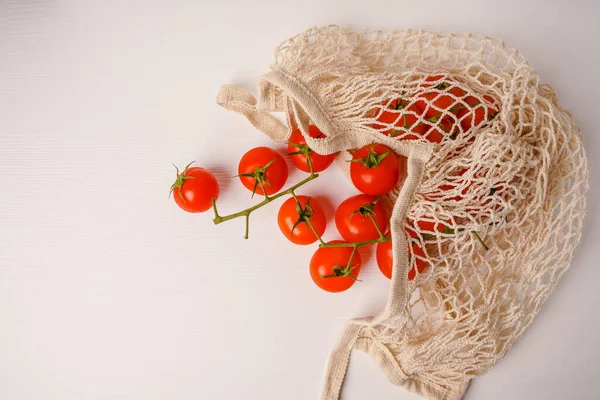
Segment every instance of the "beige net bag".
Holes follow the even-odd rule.
[[[553,88],[540,82],[536,73],[518,53],[494,39],[469,35],[442,35],[421,31],[373,31],[353,32],[334,26],[311,29],[282,43],[277,49],[272,70],[260,79],[258,100],[241,89],[225,85],[218,96],[218,104],[245,115],[253,125],[277,141],[285,141],[293,128],[299,127],[311,148],[322,154],[354,149],[373,142],[383,143],[408,158],[407,178],[390,197],[393,207],[391,224],[394,264],[388,304],[378,316],[349,321],[328,363],[322,399],[338,399],[352,348],[372,354],[390,381],[431,399],[461,399],[471,379],[492,367],[529,325],[569,265],[582,231],[588,170],[581,134],[568,112],[559,106]],[[327,138],[313,139],[308,133],[309,122],[318,126]],[[288,127],[273,117],[270,111],[284,111],[288,118]],[[341,152],[341,159],[348,158],[349,152]]]

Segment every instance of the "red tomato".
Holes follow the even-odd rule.
[[[372,216],[381,232],[385,232],[388,225],[388,218],[387,211],[383,205],[373,196],[361,194],[349,198],[343,201],[338,207],[335,214],[336,227],[343,238],[349,242],[359,242],[377,239],[380,236],[375,225],[371,219]]]
[[[402,121],[400,121],[400,115],[399,110],[403,110],[406,104],[404,99],[396,99],[389,103],[390,104],[385,104],[386,109],[376,116],[376,120],[382,124],[373,124],[372,127],[379,130],[386,128],[387,125],[400,126],[402,125]],[[394,129],[389,129],[381,133],[388,135]],[[393,111],[387,111],[387,109],[391,110]]]
[[[428,219],[417,220],[416,225],[421,233],[426,239],[430,238],[438,233],[454,233],[449,231],[452,229],[449,227],[450,223],[446,221],[444,222],[435,222]],[[410,227],[407,227],[406,229],[410,237],[415,238],[419,238],[416,230],[414,221],[409,220],[410,222]]]
[[[425,83],[421,84],[421,88],[426,89],[435,86],[433,90],[424,90],[417,96],[423,100],[418,100],[415,104],[425,112],[425,118],[432,122],[436,122],[448,115],[452,110],[453,106],[457,103],[457,99],[459,99],[466,95],[466,91],[459,87],[458,83],[449,78],[439,75],[427,77]]]
[[[171,192],[177,205],[185,211],[194,213],[199,212],[203,212],[212,207],[212,199],[217,199],[219,194],[219,186],[217,181],[213,174],[202,168],[198,167],[189,168],[190,164],[189,163],[181,174],[177,168],[177,177],[175,182],[171,187]]]
[[[408,280],[412,281],[416,277],[416,273],[421,273],[430,265],[426,260],[426,256],[423,250],[418,243],[414,242],[412,244],[412,253],[415,257],[415,261],[414,265],[408,273]],[[411,254],[409,250],[409,259]]]
[[[376,255],[378,266],[383,275],[390,279],[392,278],[393,263],[392,242],[383,242],[378,244],[376,252]],[[413,254],[417,255],[415,262],[415,266],[412,267],[408,273],[408,278],[410,281],[414,280],[417,271],[420,273],[424,271],[429,264],[424,260],[418,257],[425,258],[425,254],[422,249],[417,243],[413,243],[412,246],[413,250]],[[411,254],[409,245],[408,249],[409,259]]]
[[[318,235],[322,236],[326,228],[326,218],[323,210],[316,199],[306,196],[296,196],[300,205],[299,208],[295,198],[291,197],[284,202],[281,207],[278,214],[278,224],[281,231],[290,241],[296,244],[304,245],[314,243],[318,239],[306,220],[309,219]]]
[[[467,96],[464,100],[470,107],[461,108],[456,114],[461,126],[463,132],[467,132],[473,127],[478,127],[483,123],[486,117],[486,110],[487,112],[487,118],[492,119],[498,111],[492,107],[488,107],[480,103],[478,99],[473,96]],[[488,96],[484,96],[484,99],[494,105],[494,100]]]
[[[341,292],[346,290],[354,284],[360,272],[362,261],[359,253],[355,251],[351,261],[350,258],[353,252],[353,247],[331,247],[327,248],[319,248],[312,257],[310,263],[310,273],[313,280],[317,286],[326,291],[331,292]],[[345,243],[340,240],[334,240],[327,243]]]
[[[417,140],[423,137],[429,128],[429,125],[419,122],[419,117],[423,116],[423,111],[414,104],[409,104],[406,100],[398,99],[391,102],[388,107],[391,110],[396,110],[399,112],[389,111],[384,111],[377,117],[377,121],[382,124],[373,124],[373,128],[381,131],[390,125],[397,127],[382,131],[382,133],[391,137],[398,137],[399,140]]]
[[[288,154],[295,165],[301,170],[305,172],[311,172],[307,160],[307,155],[302,152],[302,147],[306,146],[304,150],[307,152],[312,164],[314,172],[321,172],[330,166],[333,162],[337,154],[321,155],[315,152],[306,145],[306,141],[300,130],[301,129],[296,129],[291,135],[288,141]],[[309,125],[309,133],[312,138],[322,138],[326,137],[315,125]],[[293,144],[302,146],[298,147]]]
[[[353,183],[358,190],[366,194],[376,196],[388,193],[397,185],[400,174],[400,170],[397,154],[386,146],[379,144],[372,144],[363,147],[354,153],[350,167],[350,174]],[[402,171],[404,176],[407,171]]]
[[[382,242],[377,245],[376,254],[376,258],[378,266],[383,275],[390,279],[392,276],[393,264],[392,241],[388,242]]]
[[[419,94],[420,99],[421,98],[425,100],[419,100],[416,104],[420,109],[424,110],[425,118],[435,123],[434,119],[441,117],[444,112],[449,109],[454,105],[455,101],[451,96],[441,93],[432,91],[430,92],[426,92]]]
[[[276,194],[284,185],[287,180],[288,174],[287,164],[281,155],[271,148],[265,147],[257,147],[248,151],[241,159],[238,168],[238,175],[243,185],[251,191],[260,195],[264,194],[262,186],[263,184],[268,195]]]
[[[405,111],[400,114],[400,121],[397,125],[400,129],[389,130],[388,135],[391,137],[399,136],[399,140],[417,140],[424,137],[430,127],[430,126],[425,123],[419,122],[419,117],[423,115],[423,111],[414,104],[407,107]]]

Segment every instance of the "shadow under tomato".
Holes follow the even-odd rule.
[[[231,185],[234,180],[239,180],[238,178],[234,178],[235,173],[230,167],[221,165],[208,165],[203,167],[214,175],[218,182],[219,186],[219,197],[223,196],[230,189]]]
[[[328,227],[328,231],[332,226],[332,229],[336,229],[334,221],[335,209],[331,201],[328,197],[319,195],[311,195],[311,197],[315,199],[319,204],[322,208],[325,214]]]

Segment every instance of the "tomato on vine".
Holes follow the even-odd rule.
[[[427,77],[424,83],[421,84],[421,92],[416,96],[420,99],[414,104],[423,111],[426,119],[431,122],[435,123],[448,117],[452,114],[454,106],[458,104],[458,100],[464,97],[467,92],[460,87],[457,82],[441,75]]]
[[[203,212],[212,207],[212,199],[217,200],[219,193],[219,186],[217,181],[213,174],[203,168],[197,167],[190,167],[193,162],[186,166],[184,170],[180,173],[179,169],[175,166],[176,170],[176,180],[171,187],[170,192],[173,196],[174,200],[179,207],[185,211],[193,213]]]
[[[383,275],[390,279],[392,278],[393,262],[392,242],[382,242],[378,244],[376,251],[376,258],[378,266]],[[412,244],[412,254],[416,255],[414,266],[408,271],[408,280],[411,281],[416,277],[416,272],[422,273],[430,264],[426,261],[426,255],[418,243],[414,242]],[[411,244],[408,245],[409,268],[411,264]]]
[[[343,239],[349,242],[359,242],[377,239],[386,231],[388,224],[388,217],[386,208],[380,203],[376,197],[363,194],[353,196],[343,201],[338,207],[335,213],[335,220],[336,226]]]
[[[265,147],[257,147],[248,151],[241,159],[238,168],[238,176],[245,187],[251,191],[253,196],[256,193],[262,195],[266,192],[267,196],[277,193],[284,185],[288,177],[288,168],[286,162],[280,154],[271,148]]]
[[[462,106],[458,107],[456,114],[461,126],[463,132],[468,132],[471,128],[480,126],[486,119],[489,120],[493,119],[498,112],[495,108],[481,103],[478,99],[473,96],[468,96],[463,100],[469,107]],[[486,95],[484,99],[493,105],[494,101],[491,97]]]
[[[378,243],[376,250],[376,260],[379,268],[383,275],[390,279],[392,276],[393,264],[392,241]]]
[[[396,153],[388,147],[381,144],[371,144],[361,148],[355,152],[351,160],[350,171],[351,179],[356,188],[360,191],[366,194],[376,196],[388,193],[395,187],[398,182],[400,174],[400,166]],[[403,171],[404,176],[407,171]]]
[[[305,245],[313,243],[319,239],[314,231],[321,237],[325,231],[326,227],[326,219],[324,211],[316,199],[306,196],[300,195],[295,198],[291,197],[284,202],[281,207],[278,214],[278,224],[281,231],[290,241],[296,244]]]
[[[296,129],[291,135],[288,140],[288,155],[296,166],[301,170],[305,172],[310,172],[310,167],[308,161],[309,158],[313,168],[313,172],[320,172],[328,168],[333,162],[338,152],[327,155],[322,155],[317,153],[308,146],[304,137],[299,129]],[[314,125],[309,125],[309,133],[312,138],[325,138],[326,136]]]
[[[454,230],[449,226],[451,225],[449,221],[434,221],[433,218],[425,218],[416,220],[418,221],[409,220],[409,226],[406,227],[406,231],[408,232],[410,237],[414,238],[418,238],[417,227],[424,239],[433,239],[441,233],[448,234],[453,234]]]
[[[429,266],[429,262],[427,261],[427,257],[421,246],[417,242],[413,242],[411,248],[412,246],[412,254],[414,257],[414,266],[409,270],[408,275],[408,280],[411,281],[415,279],[417,272],[420,274]],[[412,260],[411,253],[409,250],[409,261]],[[409,267],[411,264],[409,262]]]
[[[359,253],[351,246],[345,247],[329,247],[319,248],[313,255],[310,262],[310,273],[311,277],[317,286],[326,291],[335,293],[344,291],[351,287],[357,279],[361,269],[362,261]],[[339,240],[329,241],[328,244],[340,244],[346,242]]]

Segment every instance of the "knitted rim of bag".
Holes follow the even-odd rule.
[[[372,355],[390,381],[429,399],[461,399],[471,379],[491,369],[529,325],[569,265],[581,235],[586,202],[588,168],[581,133],[569,113],[558,105],[556,93],[549,85],[541,84],[537,75],[521,55],[496,39],[465,34],[444,35],[422,31],[349,31],[334,25],[311,29],[282,43],[276,50],[274,66],[258,81],[258,98],[234,86],[224,85],[218,95],[217,104],[246,116],[255,127],[276,141],[286,141],[292,130],[299,127],[309,146],[321,155],[340,151],[339,163],[345,169],[352,150],[376,141],[386,145],[407,158],[407,177],[388,197],[393,206],[390,225],[394,263],[388,303],[379,316],[351,320],[343,331],[328,363],[321,399],[338,399],[352,349],[359,349]],[[315,139],[308,134],[309,123],[318,126],[326,137]],[[287,115],[287,127],[269,113],[282,111]],[[475,105],[480,108],[467,116],[455,111]],[[440,104],[449,99],[458,106],[451,110]],[[447,121],[453,129],[440,131],[441,121]],[[477,239],[482,237],[489,250],[484,248]],[[432,81],[444,81],[433,88]],[[415,280],[406,277],[411,270]]]

